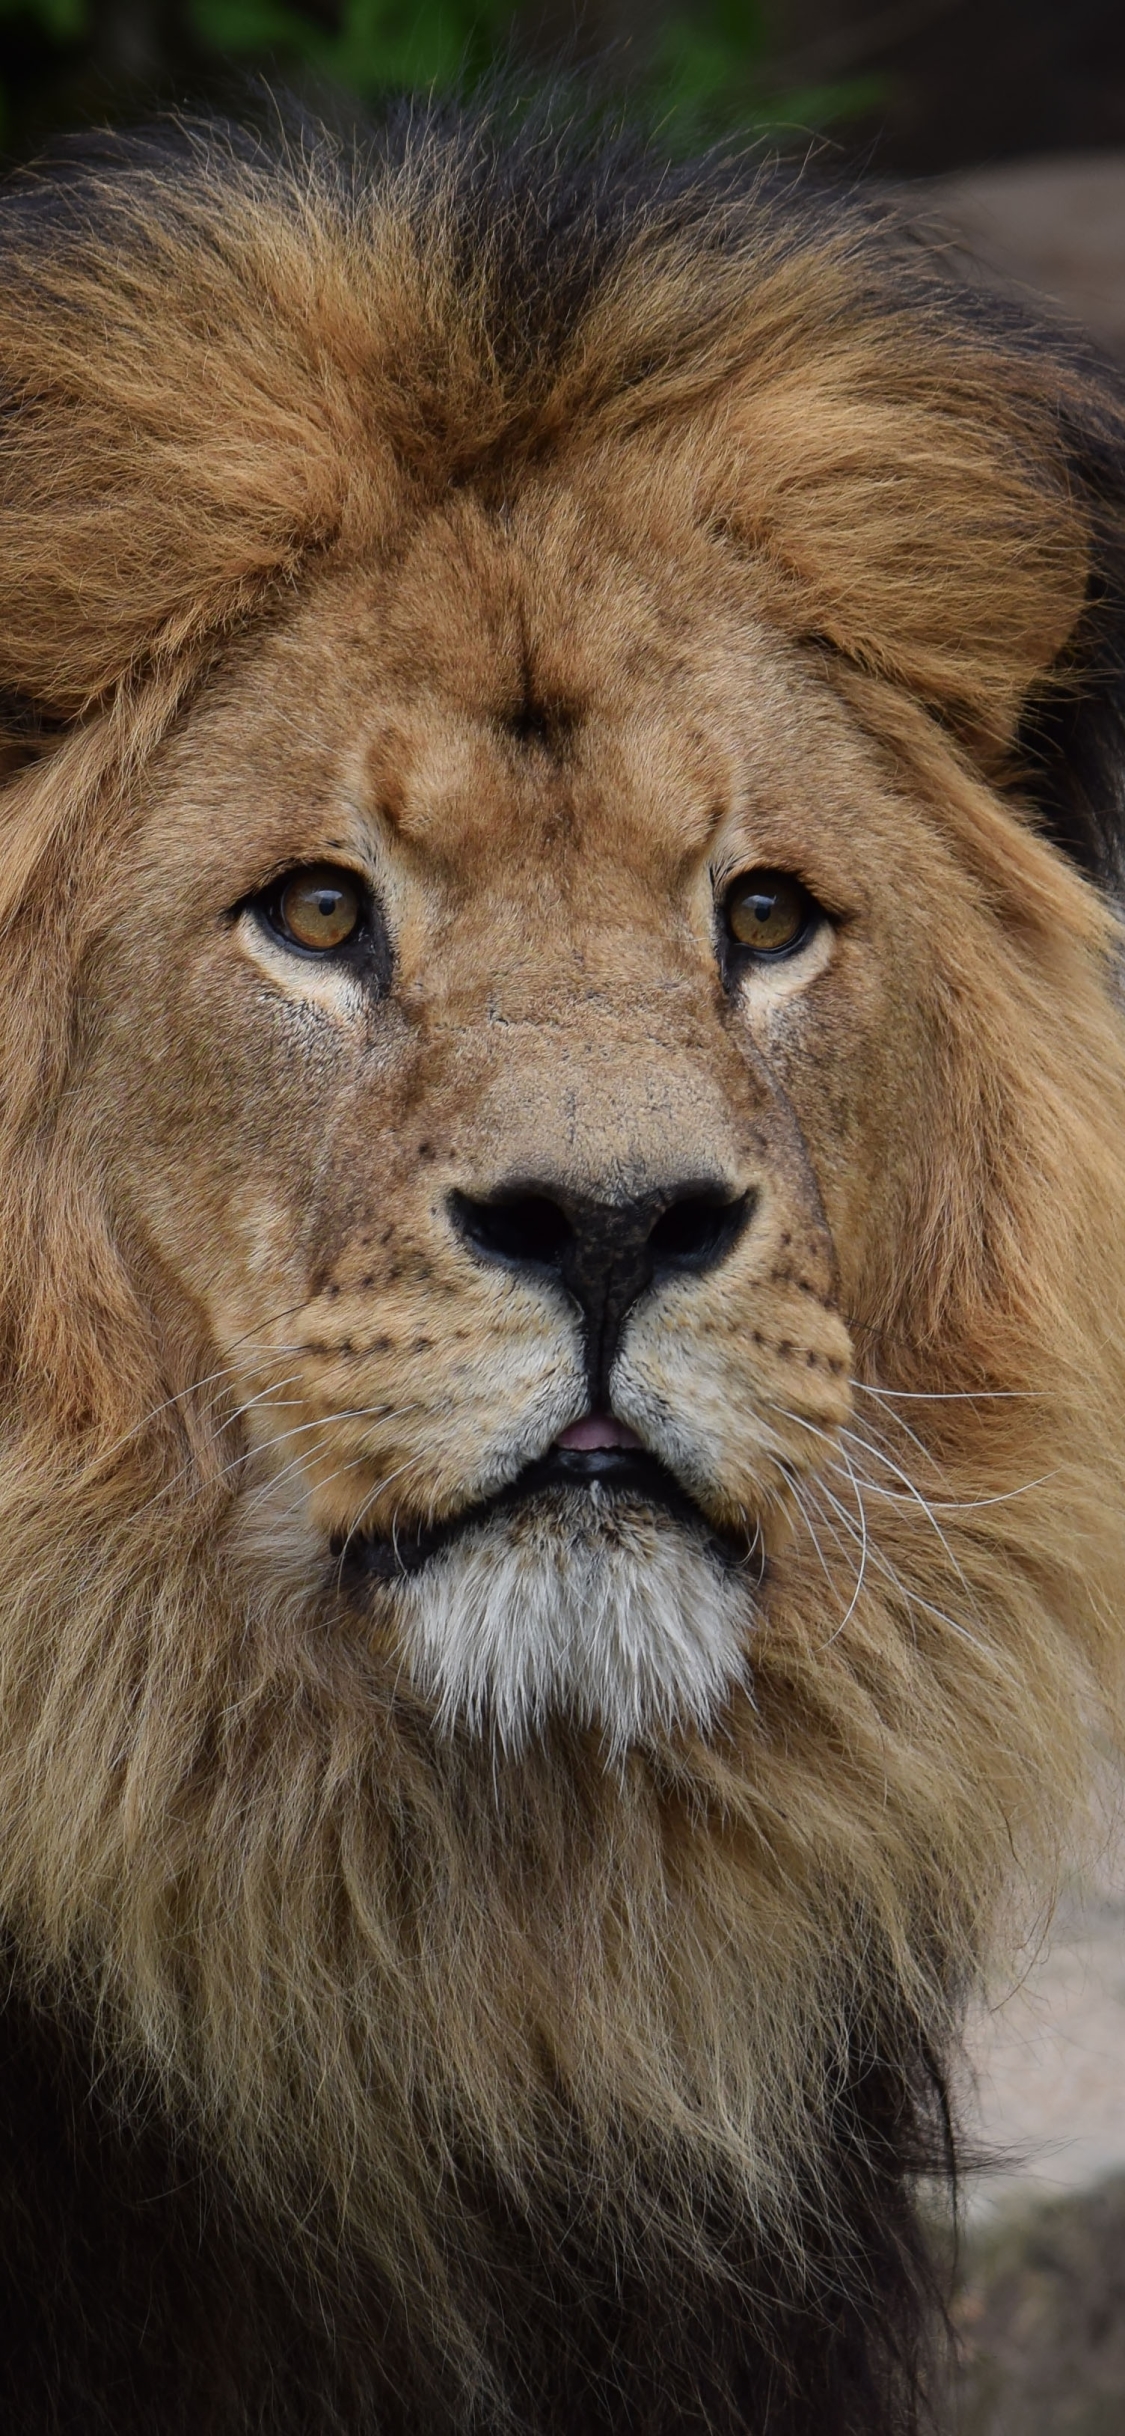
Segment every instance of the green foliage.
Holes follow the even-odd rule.
[[[252,0],[0,0],[0,104],[9,152],[27,152],[57,127],[131,113],[155,99],[207,98],[231,71],[261,69],[280,80],[334,85],[370,103],[390,90],[446,88],[472,81],[519,51],[534,23],[534,0]],[[695,0],[688,13],[671,14],[659,27],[646,68],[630,88],[632,103],[654,122],[671,150],[682,151],[726,134],[822,127],[873,98],[870,83],[785,92],[770,73],[770,44],[758,0]]]
[[[88,31],[89,15],[86,0],[0,0],[0,22],[23,17],[38,25],[51,41],[62,44],[78,40]]]
[[[729,132],[780,133],[791,129],[818,130],[877,105],[883,94],[879,79],[866,78],[815,86],[788,87],[771,69],[771,43],[759,0],[709,0],[709,4],[670,17],[662,28],[655,47],[647,84],[668,142],[677,150],[694,150]]]
[[[487,68],[507,33],[512,11],[508,0],[345,0],[332,27],[299,9],[272,5],[272,0],[191,0],[190,22],[203,46],[218,55],[247,60],[290,57],[366,100],[388,90],[450,86]]]

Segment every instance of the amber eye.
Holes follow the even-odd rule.
[[[361,880],[345,869],[318,864],[292,874],[277,886],[270,909],[276,927],[289,939],[308,952],[328,952],[340,947],[355,934],[363,917],[365,894]]]
[[[730,935],[739,945],[764,957],[778,957],[795,948],[809,933],[816,921],[817,907],[811,895],[797,879],[783,872],[761,867],[736,880],[725,900],[725,916]]]

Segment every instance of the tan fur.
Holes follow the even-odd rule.
[[[1063,477],[1052,402],[1013,355],[871,307],[845,238],[782,249],[764,228],[723,260],[656,237],[598,289],[557,354],[502,363],[486,342],[487,275],[459,277],[435,144],[349,219],[315,171],[199,166],[172,214],[141,175],[122,184],[97,240],[65,231],[0,300],[0,360],[13,393],[0,584],[1,680],[63,726],[10,778],[3,799],[3,1335],[8,1419],[0,1481],[0,1905],[34,1985],[72,1988],[279,2224],[327,2217],[454,2323],[444,2277],[466,2234],[444,2166],[468,2155],[533,2197],[591,2154],[610,2216],[641,2176],[685,2244],[718,2181],[783,2242],[841,2042],[884,1993],[940,2044],[984,1956],[1012,1870],[1039,1884],[1083,1782],[1092,1719],[1117,1702],[1125,1468],[1122,1326],[1125,1094],[1108,913],[1021,812],[1012,744],[1023,701],[1066,643],[1085,593],[1090,534]],[[410,1676],[399,1593],[359,1609],[334,1587],[328,1536],[454,1514],[506,1479],[584,1408],[574,1325],[554,1300],[472,1264],[445,1220],[446,1193],[549,1172],[589,1186],[667,1171],[715,1166],[759,1195],[757,1222],[721,1269],[638,1307],[614,1379],[617,1406],[719,1522],[757,1525],[771,1568],[745,1609],[747,1668],[705,1730],[637,1731],[614,1755],[594,1713],[548,1716],[510,1750]],[[370,872],[397,947],[393,990],[377,1009],[279,956],[233,908],[278,870],[329,854]],[[714,891],[756,863],[796,869],[836,920],[811,958],[723,999],[712,949]],[[544,715],[530,743],[512,733],[528,687]]]

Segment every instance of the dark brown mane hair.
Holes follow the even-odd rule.
[[[1003,539],[1002,578],[1037,586],[1066,519],[1089,538],[1087,598],[1050,675],[1024,702],[1018,738],[999,720],[1011,783],[1083,869],[1104,880],[1118,868],[1122,819],[1122,416],[1115,385],[1086,345],[956,281],[895,216],[862,193],[748,157],[674,166],[640,145],[500,103],[476,115],[403,105],[361,143],[336,141],[294,116],[265,131],[191,122],[79,142],[9,183],[0,228],[0,370],[6,401],[0,691],[12,750],[257,612],[316,554],[387,546],[391,467],[436,497],[450,484],[503,485],[571,440],[591,449],[626,431],[669,431],[739,380],[767,388],[813,366],[843,402],[878,396],[887,413],[868,430],[869,468],[850,451],[814,472],[807,507],[833,527],[852,486],[854,560],[831,532],[832,564],[816,565],[815,529],[768,512],[756,539],[783,559],[793,627],[868,667],[892,667],[959,730],[987,735],[1019,668],[1011,611],[992,622],[977,566],[975,631],[959,635],[947,551],[928,553],[921,492],[944,483],[973,555]],[[890,489],[882,602],[863,513],[876,472]],[[894,559],[913,551],[918,655],[890,631],[903,604]],[[973,482],[993,487],[973,515]]]

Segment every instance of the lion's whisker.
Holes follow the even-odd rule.
[[[859,1483],[845,1455],[844,1461],[855,1492],[861,1535],[860,1553],[856,1579],[851,1599],[846,1612],[829,1638],[828,1647],[841,1636],[853,1615],[861,1593],[866,1575],[869,1549],[869,1539],[865,1507]]]
[[[869,1534],[858,1480],[850,1465],[846,1465],[860,1510],[861,1522],[857,1525],[829,1489],[823,1473],[816,1476],[815,1487],[819,1497],[826,1498],[850,1536],[854,1538],[861,1553],[861,1564],[872,1563],[907,1607],[932,1615],[975,1649],[995,1662],[996,1654],[987,1643],[921,1594],[904,1580],[885,1552]],[[965,1584],[974,1612],[977,1606]],[[952,1559],[958,1579],[964,1580]],[[832,1637],[836,1637],[843,1626],[837,1626]],[[939,1533],[943,1546],[947,1546],[943,1535]],[[854,1611],[854,1598],[849,1614]],[[806,1480],[805,1487],[813,1485]]]
[[[1048,1471],[1005,1490],[974,1498],[935,1498],[927,1502],[933,1513],[959,1514],[997,1505],[1025,1495],[1056,1477],[1055,1471]],[[843,1427],[839,1436],[860,1447],[864,1453],[883,1465],[905,1483],[905,1492],[897,1492],[875,1482],[867,1483],[871,1493],[893,1502],[917,1501],[920,1495],[918,1488],[886,1452],[872,1440]],[[942,1469],[912,1432],[907,1432],[940,1477],[944,1475]]]
[[[880,1417],[883,1423],[896,1429],[914,1449],[938,1479],[944,1479],[946,1475],[942,1466],[918,1433],[896,1409],[890,1408],[881,1411]],[[864,1438],[864,1444],[871,1443]]]
[[[852,1594],[844,1615],[833,1629],[823,1647],[830,1647],[846,1628],[860,1597],[869,1559],[908,1608],[916,1602],[892,1564],[869,1538],[864,1517],[862,1528],[851,1522],[845,1511],[827,1489],[822,1477],[818,1476],[793,1487],[796,1500],[831,1589],[835,1592],[839,1585],[825,1565],[810,1513],[810,1502],[815,1502],[819,1518],[831,1532],[847,1563],[847,1554],[831,1522],[821,1510],[821,1499],[825,1497],[859,1548]]]
[[[228,1361],[213,1372],[191,1382],[151,1408],[106,1451],[111,1455],[127,1444],[164,1412],[210,1385],[236,1373],[240,1365]],[[253,1328],[235,1338],[227,1349],[228,1355],[236,1352],[240,1347],[261,1339],[264,1331],[305,1307],[305,1297],[292,1305],[283,1307]],[[308,1350],[304,1345],[280,1345],[268,1344],[267,1351],[285,1357]]]
[[[350,1408],[320,1416],[285,1431],[269,1441],[269,1446],[277,1446],[309,1429],[328,1426],[342,1419],[365,1418],[392,1421],[417,1408],[413,1405],[389,1411],[384,1408]],[[216,1487],[239,1471],[259,1450],[242,1448],[213,1475],[195,1480],[194,1495]],[[146,1512],[190,1476],[193,1468],[189,1462],[163,1483],[137,1511],[139,1515]],[[277,1390],[266,1388],[237,1408],[215,1433],[218,1437],[247,1412]],[[299,1468],[301,1457],[286,1467],[279,1476],[254,1493],[247,1503],[247,1512],[293,1471]],[[294,1382],[289,1380],[276,1383],[280,1387]]]
[[[344,1419],[375,1419],[386,1425],[422,1408],[416,1403],[398,1408],[373,1407],[363,1408],[346,1408],[316,1417],[281,1433],[269,1442],[269,1449],[254,1450],[260,1454],[273,1449],[316,1428],[329,1427]],[[278,1473],[271,1476],[248,1497],[244,1511],[248,1514],[260,1503],[267,1502],[281,1484],[303,1465],[306,1456],[302,1452]],[[350,1469],[370,1459],[370,1450],[362,1449],[340,1469]],[[335,1471],[330,1478],[339,1476]]]
[[[342,1563],[353,1540],[361,1530],[364,1519],[375,1501],[395,1481],[419,1466],[422,1460],[421,1455],[415,1455],[376,1485],[362,1502],[354,1520],[349,1528],[339,1552],[339,1562]],[[392,1541],[397,1559],[397,1506],[392,1519]]]
[[[903,1502],[912,1501],[927,1519],[961,1587],[972,1597],[963,1570],[929,1503],[901,1466],[862,1439],[854,1440],[866,1453],[878,1456],[901,1482],[905,1493]],[[842,1440],[855,1435],[842,1429],[837,1433],[830,1433],[798,1414],[788,1410],[786,1417],[822,1441],[847,1470],[858,1497],[860,1485]],[[879,1494],[876,1484],[864,1482],[870,1494]]]
[[[829,1506],[851,1541],[860,1549],[865,1545],[866,1526],[862,1513],[858,1519],[854,1519],[845,1507],[829,1488],[824,1473],[818,1473],[806,1479],[805,1485],[810,1491],[815,1489],[818,1501],[818,1511],[823,1501]],[[851,1486],[855,1489],[860,1505],[858,1486],[853,1476]],[[834,1531],[841,1553],[846,1553],[838,1536]],[[826,1520],[822,1512],[821,1519]]]
[[[933,1506],[901,1466],[885,1453],[861,1440],[857,1440],[864,1450],[883,1463],[901,1483],[906,1499],[914,1502],[928,1521],[945,1553],[956,1578],[968,1597],[972,1600],[972,1594],[962,1566],[939,1523]],[[852,1436],[846,1429],[841,1432],[842,1441]],[[846,1449],[841,1445],[843,1460],[848,1461]]]
[[[854,1390],[886,1401],[898,1401],[940,1403],[962,1401],[976,1402],[1005,1400],[1044,1401],[1041,1391],[1027,1390],[918,1391],[894,1390],[852,1377],[848,1382]]]
[[[194,1467],[190,1458],[136,1510],[138,1516],[147,1512],[175,1487],[191,1477]],[[213,1432],[216,1439],[233,1426],[255,1405],[284,1386],[297,1383],[294,1378],[277,1382],[277,1389],[265,1388],[253,1397],[247,1399]],[[204,1487],[217,1486],[246,1459],[241,1451],[235,1458],[219,1467],[218,1473],[206,1480],[196,1479],[194,1494],[200,1494]]]
[[[255,1506],[262,1503],[279,1489],[285,1481],[294,1477],[302,1468],[304,1457],[298,1456],[264,1487],[247,1500],[243,1510],[244,1517],[249,1515]],[[338,1463],[320,1485],[327,1490],[337,1481],[369,1460],[368,1452],[364,1451]],[[301,1510],[303,1497],[299,1495],[277,1510],[277,1521],[281,1524],[291,1523]]]
[[[935,1619],[990,1663],[995,1673],[1002,1674],[1006,1671],[1001,1661],[1001,1655],[991,1643],[975,1634],[909,1584],[874,1540],[868,1539],[868,1558],[908,1611],[916,1610]],[[820,1475],[815,1484],[820,1495],[827,1495],[844,1520],[843,1510],[830,1496]],[[860,1534],[853,1524],[845,1524],[859,1543]],[[836,1637],[841,1627],[837,1627],[832,1637]],[[812,1485],[806,1480],[806,1489]]]
[[[836,1584],[820,1544],[806,1501],[806,1492],[810,1485],[808,1481],[802,1481],[797,1475],[791,1474],[789,1483],[792,1495],[804,1522],[822,1570],[830,1589],[835,1589]]]

